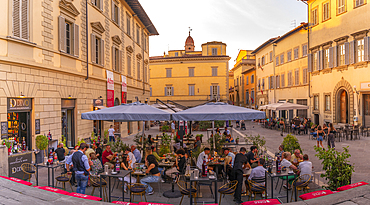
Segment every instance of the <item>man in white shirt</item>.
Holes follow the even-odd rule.
[[[114,142],[115,142],[114,133],[115,131],[112,124],[110,127],[110,129],[108,129],[109,137],[109,142],[113,141]]]
[[[246,187],[248,187],[248,180],[252,180],[259,178],[257,179],[261,179],[265,178],[266,170],[263,166],[265,162],[265,159],[261,158],[258,161],[258,166],[252,169],[251,173],[247,180],[245,182]],[[265,182],[258,183],[257,181],[258,186],[265,186]],[[264,198],[265,193],[263,193],[262,195]]]
[[[172,121],[171,126],[171,132],[174,137],[175,134],[175,125],[174,121]]]
[[[130,162],[131,160],[131,167],[133,168],[134,163],[136,163],[136,159],[133,153],[132,153],[130,148],[127,148],[125,152],[125,155],[126,153],[129,157]]]
[[[204,158],[205,157],[206,162],[207,162],[209,154],[210,154],[210,149],[207,147],[203,149],[205,150],[199,154],[197,161],[197,165],[198,169],[202,170],[202,166]]]
[[[304,155],[303,156],[303,162],[299,163],[300,176],[307,174],[311,176],[312,172],[312,164],[309,160],[308,162],[309,159],[307,154],[306,154]]]

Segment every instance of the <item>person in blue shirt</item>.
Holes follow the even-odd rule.
[[[230,156],[232,159],[231,163],[231,167],[233,167],[234,166],[235,154],[229,151],[231,150],[229,148],[225,148],[224,150],[224,154],[227,156]]]
[[[131,148],[131,150],[135,157],[136,161],[136,163],[141,163],[141,157],[142,159],[140,151],[137,149],[135,145],[132,145]]]
[[[72,174],[71,169],[70,171],[71,164],[73,167],[73,171],[75,172],[75,176],[77,183],[77,188],[76,192],[78,193],[85,194],[85,190],[88,182],[90,168],[87,156],[83,153],[87,150],[88,147],[86,143],[81,143],[78,151],[74,152],[66,161],[66,167],[68,175]]]

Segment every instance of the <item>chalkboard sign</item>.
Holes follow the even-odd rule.
[[[8,123],[6,122],[1,122],[1,139],[9,137],[8,136]]]
[[[35,119],[35,134],[40,134],[40,119]]]
[[[29,175],[24,173],[22,170],[21,165],[25,163],[31,163],[32,161],[32,152],[28,152],[26,153],[18,154],[14,154],[8,157],[9,175],[9,177],[15,177],[20,179],[27,180],[29,177]]]

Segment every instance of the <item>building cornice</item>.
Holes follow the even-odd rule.
[[[193,58],[195,57],[178,58],[164,58],[154,59],[150,59],[150,63],[167,62],[175,62],[180,61],[178,62],[185,61],[200,61],[217,60],[228,60],[232,59],[228,56],[221,56],[217,57],[211,56],[213,57],[199,57]]]

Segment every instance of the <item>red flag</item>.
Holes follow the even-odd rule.
[[[261,90],[262,96],[263,94],[263,90]]]
[[[259,62],[258,66],[263,72],[263,69],[261,65],[260,64]]]

